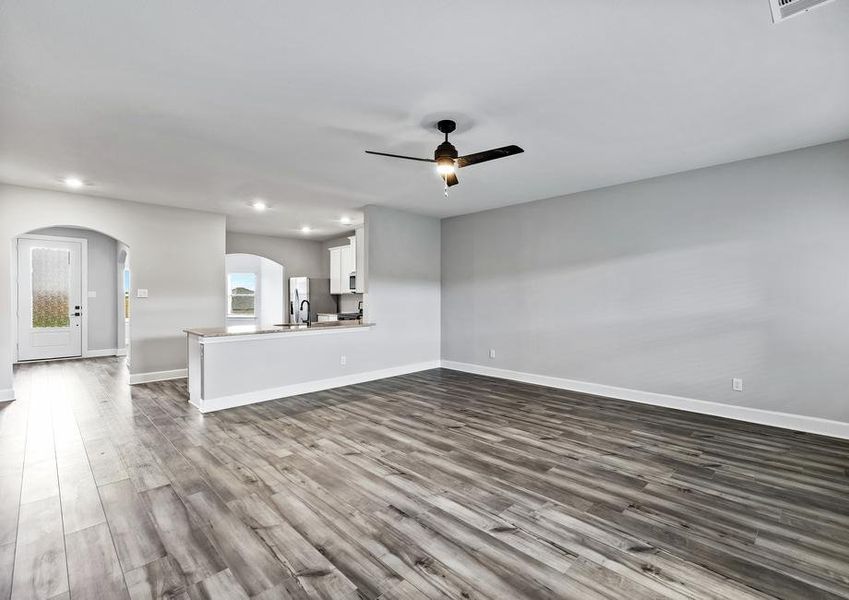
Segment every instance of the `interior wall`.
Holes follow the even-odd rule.
[[[227,231],[226,236],[226,250],[228,254],[242,253],[262,256],[283,265],[286,269],[287,277],[308,277],[313,278],[330,277],[322,274],[330,267],[324,265],[321,242],[312,240],[259,235],[231,232]]]
[[[52,227],[32,231],[33,234],[80,238],[86,239],[88,256],[87,262],[88,288],[81,293],[85,295],[88,291],[87,308],[88,347],[89,351],[104,350],[119,350],[117,304],[118,306],[117,251],[118,242],[113,238],[93,230],[62,227]],[[92,292],[96,293],[96,297],[89,297]]]
[[[125,242],[132,251],[132,305],[131,374],[167,371],[186,368],[186,344],[183,329],[187,327],[222,326],[226,300],[221,292],[224,275],[225,219],[223,215],[87,196],[83,194],[34,189],[0,184],[0,301],[4,308],[0,312],[0,390],[11,388],[11,312],[9,308],[11,289],[10,270],[14,238],[22,233],[58,224],[94,229]],[[135,298],[137,288],[149,289],[149,298]]]
[[[441,315],[440,262],[441,233],[439,219],[377,206],[367,206],[365,210],[366,278],[367,291],[364,295],[364,321],[377,323],[372,336],[375,344],[375,351],[384,363],[399,365],[439,360],[440,356]]]
[[[285,315],[288,311],[288,297],[285,292],[286,288],[286,275],[285,268],[280,264],[263,257],[259,257],[261,290],[259,290],[262,309],[259,325],[264,327],[285,322]]]
[[[849,169],[849,140],[797,151],[447,219],[442,221],[442,359],[761,409],[849,422]],[[744,379],[744,392],[732,391],[731,378]]]

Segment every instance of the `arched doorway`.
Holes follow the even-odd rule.
[[[64,226],[53,226],[29,231],[16,237],[12,295],[14,309],[15,362],[64,358],[74,358],[125,355],[128,343],[123,285],[123,270],[128,266],[129,250],[127,245],[109,235],[92,229]]]

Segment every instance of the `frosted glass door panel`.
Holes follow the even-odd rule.
[[[69,307],[71,263],[69,249],[39,248],[31,248],[32,328],[70,327],[70,318]]]

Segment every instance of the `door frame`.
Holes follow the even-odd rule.
[[[14,248],[12,266],[12,319],[13,361],[16,364],[20,362],[19,353],[19,324],[18,305],[19,289],[18,266],[19,259],[18,254],[18,240],[24,239],[48,241],[75,242],[81,245],[80,269],[81,283],[81,300],[82,312],[80,325],[81,329],[81,358],[89,357],[88,346],[88,260],[87,239],[70,237],[32,234],[22,234],[14,237],[12,241]],[[48,360],[66,360],[64,359],[44,359]]]

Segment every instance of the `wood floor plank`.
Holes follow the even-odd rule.
[[[215,544],[233,574],[249,595],[258,594],[281,583],[289,577],[289,573],[275,558],[269,547],[227,507],[219,499],[209,492],[199,492],[192,495],[187,499],[193,509],[207,522]],[[205,589],[204,585],[196,589]]]
[[[141,495],[145,502],[161,541],[170,558],[176,563],[187,585],[191,585],[209,577],[225,569],[226,565],[200,525],[192,522],[187,508],[170,485],[166,485],[143,492]]]
[[[216,600],[226,598],[232,600],[249,600],[248,596],[243,588],[232,574],[229,569],[227,569],[200,582],[191,586],[188,590],[188,594],[191,600]],[[280,595],[281,600],[285,600],[286,596]]]
[[[5,545],[5,544],[14,543],[17,534],[21,489],[23,470],[23,465],[21,464],[20,468],[13,472],[0,476],[0,496],[3,500],[0,504],[0,544]]]
[[[12,589],[12,580],[15,557],[15,544],[13,542],[0,545],[0,600],[7,600],[10,598]]]
[[[16,545],[14,571],[11,598],[16,599],[46,599],[64,593],[69,589],[59,495],[55,495],[44,499],[21,505],[19,529]]]
[[[188,598],[186,582],[179,564],[169,556],[165,556],[125,573],[125,578],[131,600],[138,600],[184,598]]]
[[[130,480],[125,478],[116,482],[103,485],[99,489],[108,522],[122,567],[123,571],[130,571],[166,555],[165,549],[151,521],[146,510]]]
[[[129,387],[122,358],[20,365],[15,371],[17,400],[0,410],[0,598],[179,598],[324,599],[569,598],[719,600],[849,598],[849,442],[718,418],[438,369],[202,415],[187,403],[186,381],[172,380]]]
[[[122,572],[107,524],[105,522],[72,532],[65,536],[70,592],[71,598],[84,598],[94,600],[114,600],[127,599],[128,595]]]
[[[73,462],[59,465],[59,486],[62,503],[62,510],[65,534],[71,533],[105,522],[106,518],[102,507],[100,495],[86,459],[79,459]]]

